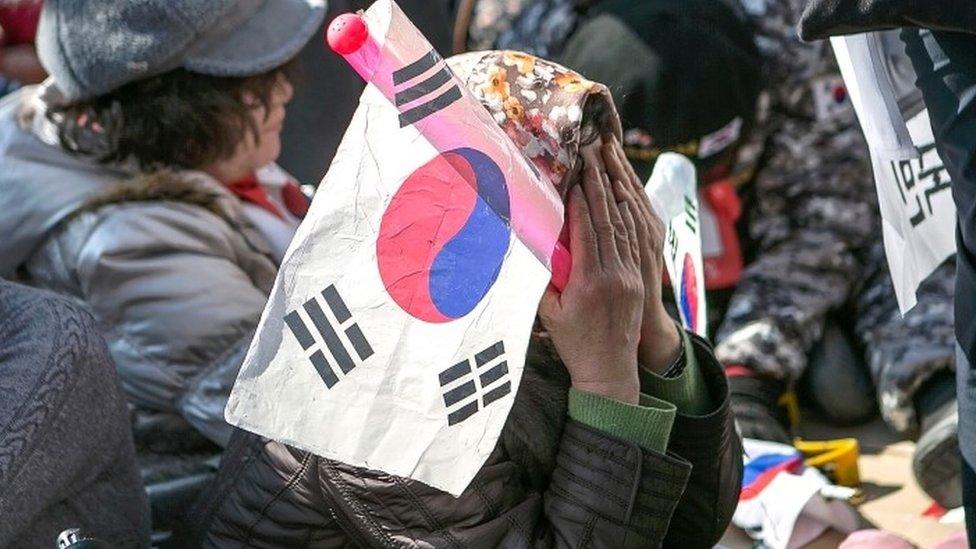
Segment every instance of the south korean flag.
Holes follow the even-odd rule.
[[[540,298],[551,276],[548,265],[562,224],[562,207],[554,191],[544,184],[480,104],[467,93],[445,63],[391,1],[380,0],[362,16],[370,29],[359,72],[371,78],[333,163],[289,249],[225,412],[229,422],[245,429],[342,462],[412,478],[456,495],[464,490],[494,448],[518,390],[530,333]]]

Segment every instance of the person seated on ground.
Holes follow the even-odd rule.
[[[118,548],[147,546],[149,542],[149,508],[136,468],[134,450],[125,401],[106,344],[96,329],[91,315],[65,298],[0,279],[0,487],[0,547],[53,547],[60,532],[75,527]]]
[[[735,508],[742,474],[741,447],[729,411],[725,378],[706,341],[680,330],[664,309],[661,299],[663,229],[622,151],[618,119],[607,90],[558,65],[520,53],[492,51],[453,57],[448,62],[509,136],[568,201],[567,221],[573,265],[569,281],[562,295],[550,288],[543,297],[518,395],[496,448],[467,490],[458,499],[420,483],[340,463],[238,430],[223,458],[217,480],[189,515],[195,523],[184,543],[214,547],[235,544],[266,547],[302,543],[314,546],[336,546],[351,542],[367,546],[417,545],[470,547],[581,546],[620,544],[629,547],[711,547],[721,537]]]
[[[5,99],[0,108],[0,204],[6,213],[0,220],[0,275],[67,294],[91,310],[108,344],[129,400],[140,410],[177,414],[215,443],[226,444],[231,430],[222,417],[225,402],[258,322],[283,254],[309,202],[296,185],[275,165],[286,104],[292,93],[285,66],[317,29],[325,11],[321,0],[274,0],[262,3],[234,0],[181,2],[112,0],[100,2],[97,10],[86,4],[52,0],[44,5],[38,39],[40,58],[52,76],[43,86],[27,88]]]

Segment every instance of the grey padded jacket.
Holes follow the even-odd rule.
[[[178,413],[210,439],[224,446],[231,433],[223,418],[224,405],[278,270],[266,240],[246,221],[240,200],[214,179],[198,171],[142,177],[126,167],[101,165],[63,151],[43,113],[42,88],[27,88],[0,102],[0,236],[0,277],[13,278],[70,296],[92,313],[113,357],[129,400],[141,408]]]

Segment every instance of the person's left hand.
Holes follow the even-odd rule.
[[[677,327],[665,309],[662,300],[663,252],[665,233],[665,226],[655,213],[641,181],[626,158],[620,143],[611,136],[601,148],[603,164],[610,179],[615,199],[618,203],[625,202],[634,215],[640,248],[641,269],[645,290],[640,342],[638,348],[638,362],[645,368],[657,373],[665,372],[678,353],[681,340]]]

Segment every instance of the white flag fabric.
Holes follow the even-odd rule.
[[[457,496],[465,489],[494,448],[517,391],[539,299],[550,279],[548,259],[561,227],[562,205],[475,99],[469,96],[445,64],[392,1],[380,0],[363,15],[369,27],[371,64],[367,67],[370,80],[334,160],[286,256],[227,406],[226,419],[236,426],[331,459],[417,480]]]
[[[666,227],[664,253],[665,263],[683,326],[690,331],[705,336],[707,329],[707,311],[702,254],[701,226],[696,171],[690,160],[676,153],[664,153],[658,158],[645,188],[655,211]]]
[[[915,76],[896,31],[831,38],[831,42],[847,88],[869,146],[882,217],[884,243],[895,292],[902,315],[915,306],[917,288],[939,265],[956,252],[955,234],[956,212],[950,190],[950,179],[936,150],[927,111],[914,84]]]
[[[791,445],[743,438],[744,470],[739,502],[732,519],[733,524],[770,549],[790,549],[806,547],[830,527],[846,534],[858,529],[859,521],[857,514],[846,501],[827,499],[823,494],[830,492],[831,485],[825,476],[815,468],[804,465],[803,456]]]

